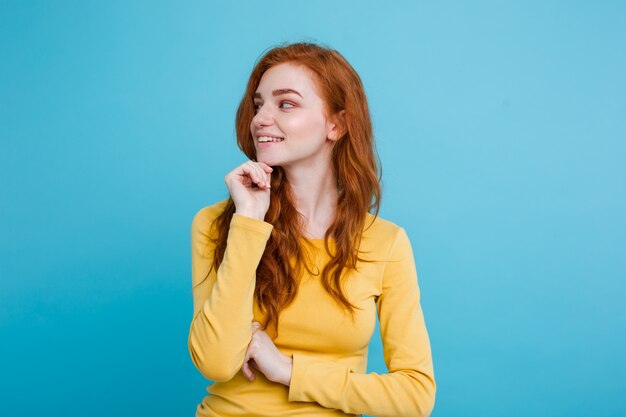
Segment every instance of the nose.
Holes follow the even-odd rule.
[[[264,126],[272,123],[272,115],[268,108],[270,106],[261,105],[252,119],[252,123],[257,126]]]

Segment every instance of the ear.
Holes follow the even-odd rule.
[[[331,127],[327,137],[330,140],[335,141],[339,139],[344,135],[346,130],[345,117],[345,109],[335,113],[331,119],[331,124],[330,122]]]

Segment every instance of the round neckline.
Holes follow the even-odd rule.
[[[313,243],[324,243],[325,239],[326,238],[315,238],[301,237],[302,240],[307,241]],[[329,241],[329,243],[334,243],[335,239],[334,238],[330,238]]]

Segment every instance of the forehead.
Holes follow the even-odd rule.
[[[278,89],[293,89],[299,92],[303,97],[303,99],[320,100],[319,90],[314,79],[314,76],[310,70],[303,66],[290,63],[283,63],[266,70],[262,77],[256,90],[256,93],[260,93],[263,98],[272,97],[272,91]]]

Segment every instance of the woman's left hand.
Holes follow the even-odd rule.
[[[258,370],[263,373],[268,380],[289,386],[291,377],[292,365],[292,358],[283,354],[278,350],[273,342],[266,332],[261,329],[261,324],[255,321],[252,324],[252,339],[248,346],[245,356],[242,368],[243,373],[250,381],[254,380],[255,376],[251,368],[251,365]]]

